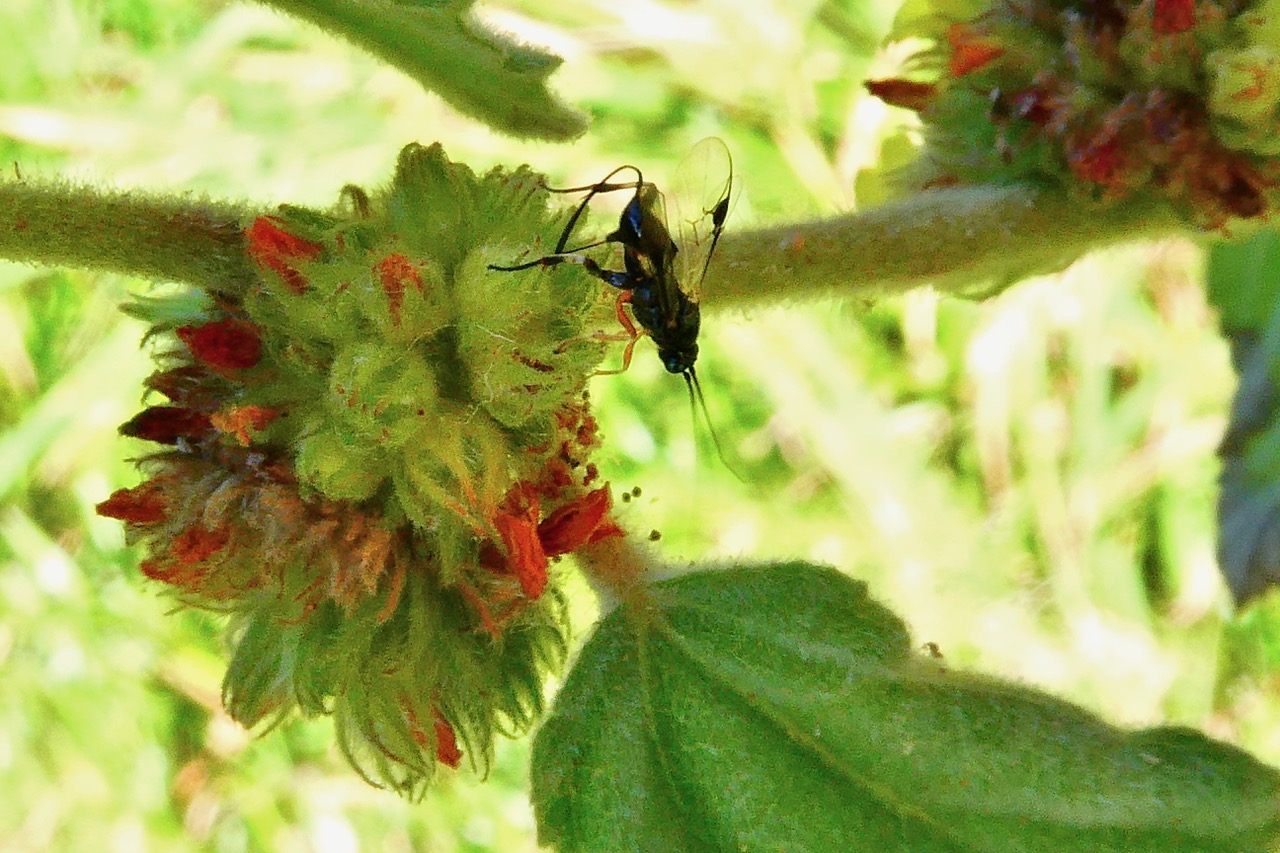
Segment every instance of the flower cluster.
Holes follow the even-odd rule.
[[[507,274],[486,269],[554,240],[560,226],[546,211],[546,193],[533,173],[497,170],[480,177],[431,148],[412,145],[402,153],[392,185],[375,196],[349,186],[338,209],[325,213],[287,207],[246,225],[245,244],[261,275],[234,292],[189,290],[141,300],[128,309],[150,323],[159,366],[146,385],[158,399],[120,429],[159,448],[139,460],[146,479],[99,504],[99,513],[125,521],[130,538],[144,545],[143,573],[170,586],[182,602],[225,612],[232,617],[234,654],[224,686],[226,707],[245,725],[301,711],[334,714],[345,753],[367,778],[409,793],[420,792],[439,762],[456,766],[465,752],[481,768],[491,755],[493,732],[523,730],[540,714],[544,676],[562,664],[567,645],[564,606],[548,576],[551,559],[620,531],[609,518],[610,496],[587,457],[599,442],[583,388],[602,350],[580,333],[591,314],[606,311],[597,282],[572,267]]]
[[[1238,2],[1231,0],[997,0],[985,9],[970,8],[968,20],[932,18],[918,30],[933,38],[936,46],[923,63],[935,80],[873,80],[870,90],[888,102],[920,111],[927,127],[929,172],[923,182],[936,184],[1020,180],[1046,180],[1099,200],[1146,197],[1171,201],[1199,226],[1212,227],[1265,216],[1279,204],[1280,140],[1280,1]]]

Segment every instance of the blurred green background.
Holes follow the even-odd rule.
[[[632,529],[658,529],[670,560],[808,556],[860,576],[951,662],[1030,682],[1080,702],[1125,725],[1186,722],[1280,764],[1276,667],[1280,654],[1280,606],[1270,601],[1234,618],[1213,561],[1215,449],[1235,381],[1204,294],[1201,251],[1175,241],[1092,255],[1061,275],[1025,282],[981,305],[919,292],[872,306],[849,302],[705,314],[700,372],[719,437],[746,476],[745,486],[721,465],[690,418],[683,383],[665,373],[644,341],[628,374],[594,380],[592,390],[607,441],[600,467],[616,487],[644,489],[623,511]],[[593,115],[592,131],[573,145],[510,141],[462,118],[398,74],[318,32],[253,5],[212,0],[6,0],[0,7],[0,162],[20,176],[328,207],[344,184],[385,181],[401,144],[436,141],[477,169],[529,161],[559,184],[591,182],[626,161],[660,184],[697,139],[717,134],[732,148],[741,195],[729,228],[878,204],[914,145],[912,119],[864,95],[862,79],[892,76],[912,46],[875,47],[890,26],[894,3],[562,0],[487,3],[480,12],[488,22],[566,57],[554,81],[564,97]],[[445,773],[425,803],[411,805],[364,785],[337,756],[326,721],[296,721],[260,738],[240,730],[218,706],[223,656],[218,618],[174,609],[158,586],[143,580],[115,522],[94,518],[92,505],[136,479],[126,458],[140,450],[114,433],[138,405],[147,364],[140,327],[114,310],[145,281],[0,264],[0,791],[0,850],[535,850],[525,776],[527,744],[505,743],[489,781]]]

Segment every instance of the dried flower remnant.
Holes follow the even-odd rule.
[[[917,110],[925,121],[928,142],[917,184],[926,187],[1014,180],[1052,181],[1083,197],[1108,203],[1136,198],[1169,201],[1198,226],[1224,229],[1232,220],[1262,217],[1277,206],[1280,160],[1280,54],[1273,42],[1273,3],[1228,4],[1214,0],[1033,0],[1025,3],[996,4],[970,20],[924,25],[920,34],[934,38],[933,58],[924,64],[939,70],[939,80],[879,80],[867,88],[889,103]]]
[[[540,713],[542,678],[562,664],[568,639],[563,604],[549,570],[553,558],[620,530],[608,518],[609,494],[588,458],[599,442],[582,389],[601,353],[588,347],[557,350],[601,305],[597,286],[572,271],[504,278],[499,300],[485,266],[536,236],[551,240],[561,227],[546,212],[546,192],[531,172],[497,170],[478,177],[434,148],[407,147],[390,188],[325,214],[290,207],[247,224],[246,245],[262,276],[239,292],[142,300],[129,310],[151,321],[158,366],[146,386],[168,399],[132,418],[120,431],[157,447],[139,463],[145,480],[102,501],[97,511],[124,522],[130,538],[144,547],[143,574],[171,586],[180,601],[232,614],[236,647],[223,690],[228,710],[247,726],[300,710],[335,715],[342,748],[365,777],[409,794],[422,792],[436,763],[486,765],[495,733],[527,728]],[[542,341],[507,329],[546,330]]]

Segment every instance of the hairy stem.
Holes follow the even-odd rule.
[[[728,231],[704,283],[703,298],[711,307],[835,296],[870,298],[929,284],[953,293],[1063,267],[1088,250],[1121,241],[1162,236],[1185,228],[1171,210],[1148,204],[1093,205],[1029,186],[966,188],[934,191],[865,212],[824,220],[745,231]],[[242,227],[257,211],[205,200],[105,192],[80,185],[0,182],[0,257],[31,263],[103,269],[152,279],[184,281],[236,293],[256,275],[244,249]]]
[[[658,567],[655,553],[637,544],[633,536],[606,538],[596,543],[582,547],[575,553],[580,567],[590,582],[598,597],[608,607],[623,602],[637,612],[645,612],[648,599],[645,584],[653,580]]]
[[[952,294],[1062,268],[1088,250],[1119,242],[1164,236],[1187,228],[1172,210],[1149,203],[1093,204],[1032,186],[982,186],[931,191],[871,210],[830,219],[740,232],[727,231],[704,283],[702,298],[712,306],[835,296],[869,298],[930,284]]]
[[[242,225],[254,212],[226,203],[193,198],[150,196],[135,192],[109,192],[65,183],[0,182],[0,257],[26,263],[105,270],[154,280],[191,282],[214,290],[239,291],[257,275],[245,252]]]

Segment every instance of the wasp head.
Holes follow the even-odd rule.
[[[699,346],[695,343],[689,343],[683,346],[659,349],[659,357],[667,371],[674,374],[686,374],[691,370],[697,358]]]

